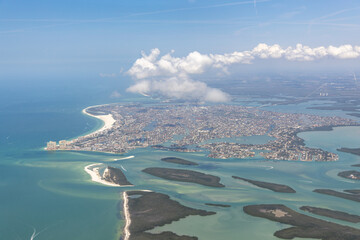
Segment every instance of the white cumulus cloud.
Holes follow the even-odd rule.
[[[196,51],[190,53],[184,57],[172,57],[173,51],[160,57],[160,50],[156,48],[151,50],[150,54],[142,53],[142,57],[136,60],[132,67],[128,70],[128,74],[133,77],[135,84],[128,88],[129,92],[145,94],[151,94],[156,93],[167,97],[181,99],[191,99],[214,102],[224,102],[229,100],[229,96],[221,90],[212,88],[203,82],[192,80],[189,76],[204,73],[210,68],[219,69],[226,72],[228,66],[235,64],[250,64],[256,59],[283,59],[291,61],[312,61],[324,58],[347,59],[360,58],[360,46],[345,45],[337,46],[322,46],[313,48],[298,43],[295,47],[290,47],[282,48],[279,44],[269,45],[261,43],[251,50],[243,51],[236,51],[232,53],[220,54],[202,54]]]

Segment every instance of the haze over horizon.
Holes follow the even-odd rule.
[[[271,46],[277,44],[284,48],[291,47],[296,48],[297,43],[313,48],[324,46],[359,45],[360,18],[357,13],[360,8],[359,1],[323,1],[294,1],[274,0],[252,1],[203,1],[199,0],[165,1],[119,1],[107,0],[100,3],[96,1],[63,1],[59,2],[27,1],[14,1],[2,0],[0,4],[0,47],[1,79],[11,76],[23,77],[29,75],[41,77],[51,77],[55,75],[68,75],[92,77],[114,77],[129,78],[122,73],[127,71],[143,51],[147,53],[156,48],[165,54],[175,50],[174,57],[184,57],[192,52],[222,55],[228,53],[248,51],[262,43]],[[319,61],[318,64],[304,65],[309,70],[315,70],[317,66],[321,67],[325,64],[330,64],[339,71],[355,70],[358,59],[345,61]],[[267,64],[281,65],[283,69],[292,64],[274,60],[264,64],[256,65],[259,71],[268,69]]]

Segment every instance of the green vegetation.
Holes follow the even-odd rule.
[[[131,185],[133,184],[129,182],[126,177],[120,169],[111,167],[107,167],[105,171],[104,170],[103,179],[106,181],[117,184],[122,185]]]
[[[172,232],[167,231],[165,232],[159,233],[157,234],[145,232],[137,234],[138,235],[132,236],[129,238],[132,240],[195,240],[199,239],[196,237],[184,236],[186,235],[179,236]]]
[[[322,216],[328,217],[345,221],[356,223],[360,222],[360,216],[356,215],[349,214],[345,212],[330,210],[331,209],[320,208],[308,206],[302,206],[300,209],[308,212]]]
[[[225,187],[224,185],[220,183],[220,179],[219,177],[195,171],[188,170],[182,169],[160,168],[155,167],[153,168],[147,168],[141,171],[164,179],[183,182],[190,182],[195,183],[206,186],[215,187]]]
[[[243,207],[244,212],[252,216],[264,218],[281,223],[292,225],[293,227],[283,229],[274,233],[274,236],[284,239],[303,238],[312,238],[326,240],[351,240],[360,239],[360,230],[346,226],[341,225],[311,217],[297,212],[283,205],[277,204],[271,204],[267,205],[252,205]]]
[[[151,239],[154,240],[168,239],[179,240],[193,240],[197,239],[196,237],[180,236],[170,232],[165,232],[158,234],[147,233],[145,232],[158,226],[162,226],[186,217],[192,215],[206,216],[216,214],[215,212],[211,212],[190,208],[182,205],[176,201],[170,199],[168,195],[154,192],[136,191],[127,191],[129,211],[131,220],[129,228],[131,234],[130,239],[135,240]]]
[[[179,158],[173,157],[165,157],[167,158],[162,158],[161,160],[166,162],[178,164],[185,165],[198,165],[197,163],[190,161]]]
[[[231,207],[231,205],[223,204],[219,204],[209,203],[205,203],[205,205],[217,207],[222,207],[226,208]]]
[[[350,194],[336,191],[329,189],[315,189],[314,192],[315,192],[328,195],[342,198],[354,201],[360,202],[360,195],[356,194]],[[346,190],[346,192],[350,192],[352,190]]]
[[[259,187],[264,188],[271,190],[275,192],[288,193],[295,193],[296,191],[290,187],[286,185],[272,183],[266,182],[257,181],[248,179],[235,176],[231,176],[235,179],[238,179],[249,182],[250,183]]]
[[[337,149],[337,151],[349,153],[360,156],[360,148],[339,148],[341,149]]]
[[[360,194],[360,190],[358,189],[355,189],[351,190],[344,190],[344,192],[346,192],[354,194]]]
[[[351,170],[349,171],[345,171],[338,173],[338,176],[349,179],[354,180],[360,180],[360,172]]]

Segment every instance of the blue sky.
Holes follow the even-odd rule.
[[[0,78],[5,78],[29,76],[42,77],[65,75],[98,77],[100,73],[115,74],[128,70],[143,50],[148,54],[152,48],[159,48],[163,54],[175,49],[174,56],[185,56],[194,50],[204,54],[220,54],[250,50],[260,43],[277,44],[285,48],[290,46],[294,47],[298,43],[312,47],[349,44],[360,45],[360,1],[352,0],[259,0],[255,1],[173,0],[140,0],[136,1],[114,0],[74,0],[50,1],[0,0]],[[342,61],[338,66],[341,71],[341,66],[350,65],[354,68],[358,65],[359,59]],[[263,62],[258,68],[266,67]]]

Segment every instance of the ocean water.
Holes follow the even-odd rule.
[[[325,207],[360,215],[358,203],[312,192],[315,188],[350,189],[359,188],[359,182],[343,179],[337,176],[338,171],[355,169],[352,164],[360,163],[360,157],[345,153],[338,152],[340,161],[327,163],[310,162],[269,161],[261,158],[220,160],[207,158],[205,153],[177,153],[147,148],[135,150],[121,156],[135,156],[132,158],[113,162],[120,155],[86,152],[47,152],[42,149],[47,141],[73,138],[98,128],[103,124],[99,121],[81,114],[81,110],[90,105],[121,101],[140,101],[133,97],[125,95],[120,99],[108,98],[114,86],[103,87],[101,82],[93,82],[90,88],[84,80],[84,87],[80,88],[81,82],[69,83],[68,88],[60,89],[51,85],[34,86],[28,92],[22,88],[18,97],[14,96],[15,87],[8,86],[7,91],[1,92],[0,117],[0,239],[30,239],[34,229],[38,234],[35,239],[40,240],[108,240],[119,239],[122,232],[123,224],[121,204],[121,192],[125,190],[148,189],[170,195],[174,199],[187,206],[217,212],[216,215],[204,217],[192,216],[155,229],[151,232],[172,231],[178,234],[194,235],[206,240],[229,239],[251,239],[255,240],[274,239],[273,232],[289,226],[249,216],[242,211],[243,206],[264,203],[282,203],[296,210],[303,205]],[[308,132],[299,134],[308,146],[319,147],[335,152],[338,147],[360,147],[360,127],[340,127],[328,132]],[[156,166],[170,167],[195,170],[221,177],[221,182],[227,187],[219,189],[188,183],[173,182],[157,178],[141,172],[143,168]],[[103,163],[110,166],[126,168],[125,174],[134,187],[119,188],[105,186],[92,182],[82,168],[92,163]],[[296,194],[275,193],[232,178],[233,175],[264,181],[287,184],[297,190]],[[182,166],[161,162],[160,158],[174,156],[197,162],[200,166]],[[225,208],[206,206],[205,203],[215,203],[230,204],[231,208]],[[264,136],[237,140],[242,141],[268,141]],[[332,220],[340,224],[359,227],[359,225],[336,220]],[[291,111],[295,106],[281,106],[281,110]],[[120,89],[125,86],[115,85]],[[298,111],[305,110],[299,106]],[[319,218],[330,220],[324,216]]]

